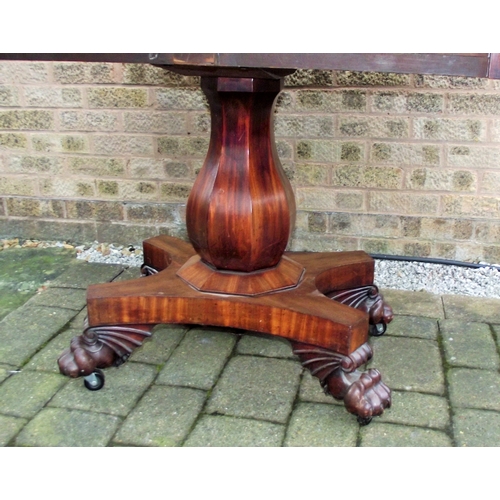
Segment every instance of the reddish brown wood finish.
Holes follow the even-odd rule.
[[[210,104],[212,123],[210,146],[204,166],[197,178],[188,200],[186,220],[189,237],[195,249],[203,260],[219,270],[250,272],[272,267],[278,264],[287,244],[294,223],[295,207],[292,189],[279,163],[274,143],[272,120],[273,103],[281,89],[282,79],[204,77],[201,84]]]

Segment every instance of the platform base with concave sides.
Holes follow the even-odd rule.
[[[267,292],[262,290],[266,272],[244,273],[226,273],[217,271],[200,261],[191,244],[169,236],[160,236],[144,241],[144,256],[143,277],[131,281],[91,285],[87,292],[88,322],[83,334],[73,339],[70,347],[59,357],[60,372],[73,377],[88,376],[97,369],[120,364],[126,360],[135,347],[140,346],[156,324],[190,324],[229,327],[275,335],[288,339],[300,360],[320,381],[325,390],[335,398],[343,400],[348,411],[356,415],[361,423],[365,423],[388,407],[391,401],[390,391],[381,380],[380,373],[373,369],[363,372],[357,370],[371,358],[372,352],[367,342],[370,326],[384,325],[392,319],[392,311],[384,302],[373,282],[374,260],[363,251],[314,253],[286,252],[283,258],[285,269],[278,280],[287,280],[282,276],[292,276],[287,286]],[[202,291],[188,281],[181,271],[191,264],[201,269],[198,274],[207,274],[215,289],[235,290],[231,293]],[[271,283],[277,271],[270,269]]]

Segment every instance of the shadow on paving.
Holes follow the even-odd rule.
[[[389,290],[383,292],[396,313],[384,336],[370,339],[375,355],[367,366],[380,369],[384,382],[392,389],[392,407],[364,427],[339,402],[324,394],[317,379],[301,366],[286,340],[266,335],[229,329],[179,325],[157,325],[151,338],[135,351],[125,365],[105,369],[106,385],[99,391],[87,391],[81,379],[69,379],[58,372],[57,359],[73,337],[81,334],[86,311],[85,290],[89,284],[137,278],[140,270],[116,265],[92,264],[76,260],[73,252],[57,249],[11,249],[0,253],[1,312],[0,329],[0,446],[78,446],[293,447],[419,447],[500,446],[500,300]]]

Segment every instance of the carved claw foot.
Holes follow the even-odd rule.
[[[58,361],[60,372],[65,375],[75,378],[81,376],[88,376],[95,373],[97,368],[105,368],[113,365],[117,366],[126,361],[134,349],[142,344],[145,338],[151,336],[152,325],[97,326],[93,327],[86,326],[83,334],[72,339],[69,348],[62,353]]]
[[[392,321],[394,316],[392,308],[385,302],[376,285],[371,285],[352,289],[331,292],[327,294],[331,299],[366,312],[369,316],[370,330],[370,335],[375,336],[380,336],[385,333],[387,325]]]
[[[389,388],[382,382],[380,373],[375,368],[362,373],[356,369],[365,364],[372,356],[372,350],[369,344],[364,344],[348,356],[342,355],[326,349],[311,345],[292,342],[294,354],[298,355],[304,367],[308,368],[314,376],[318,377],[325,393],[332,395],[335,399],[342,400],[347,410],[358,417],[358,422],[364,425],[370,422],[372,417],[381,415],[385,408],[391,407],[391,393]]]

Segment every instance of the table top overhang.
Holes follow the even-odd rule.
[[[184,68],[188,71],[195,70],[212,73],[229,68],[267,69],[271,75],[279,75],[299,69],[336,70],[401,73],[411,73],[490,78],[500,78],[500,54],[488,53],[186,53],[182,54],[166,53],[101,53],[19,54],[12,53],[8,54],[0,54],[0,60],[77,61],[86,62],[148,63],[178,70]]]

